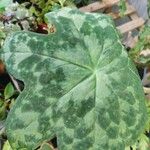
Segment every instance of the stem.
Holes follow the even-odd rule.
[[[21,92],[21,90],[18,83],[14,78],[14,77],[9,74],[10,77],[15,87],[20,94]]]

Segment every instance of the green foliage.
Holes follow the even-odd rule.
[[[8,141],[9,140],[7,140],[4,145],[2,150],[12,150],[12,149]]]
[[[75,7],[76,6],[80,6],[80,7],[84,5],[86,5],[91,1],[89,0],[30,0],[30,3],[31,7],[29,9],[31,13],[37,17],[37,21],[40,23],[43,23],[44,21],[44,15],[49,12],[59,9],[65,6]]]
[[[10,143],[13,149],[22,149],[27,150],[36,148],[44,141],[50,140],[55,136],[57,136],[59,150],[86,150],[84,149],[122,150],[136,141],[138,137],[143,131],[144,126],[147,119],[146,107],[144,101],[144,95],[140,80],[134,65],[133,65],[120,41],[116,30],[111,19],[103,14],[89,13],[83,13],[75,9],[75,10],[67,8],[46,14],[49,25],[53,25],[54,31],[48,35],[44,35],[28,32],[17,32],[8,37],[5,42],[3,49],[2,57],[5,63],[8,72],[25,83],[25,87],[23,91],[17,99],[15,104],[8,116],[6,122],[6,132]]]
[[[72,0],[30,0],[30,3],[31,7],[29,9],[31,13],[37,17],[37,21],[40,23],[44,22],[44,15],[49,12],[55,10],[60,9],[62,7],[70,5],[68,6],[74,6],[74,4]]]
[[[120,15],[123,16],[124,16],[124,14],[127,8],[126,7],[126,0],[120,0],[119,5]]]
[[[4,94],[1,94],[0,99],[0,120],[2,120],[6,118],[7,107],[10,108],[14,101],[14,100],[10,98],[15,94],[15,91],[13,85],[10,83],[8,83],[4,90]]]
[[[4,93],[4,97],[6,100],[10,98],[14,95],[15,91],[13,85],[10,83],[9,82],[5,88]]]
[[[139,35],[138,41],[133,49],[132,48],[129,54],[132,59],[138,64],[141,65],[146,65],[144,66],[148,65],[149,67],[150,63],[150,55],[149,51],[150,47],[150,26],[146,25],[141,31]]]
[[[1,21],[0,23],[0,48],[1,48],[5,40],[6,36],[12,32],[18,31],[21,30],[19,26],[18,25],[10,24],[6,24],[4,25]]]
[[[29,11],[25,6],[24,4],[20,5],[17,3],[11,3],[11,4],[5,7],[5,11],[1,12],[0,14],[1,18],[0,27],[0,48],[1,48],[6,37],[6,36],[12,32],[18,31],[21,30],[33,30],[36,25],[32,25],[34,24],[33,23],[35,24],[35,21],[34,16],[33,18],[29,12]]]
[[[5,10],[5,6],[6,7],[12,3],[14,1],[12,0],[0,0],[0,12],[3,12]]]

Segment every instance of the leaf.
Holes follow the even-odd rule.
[[[6,100],[13,96],[13,95],[15,91],[13,85],[10,83],[8,83],[4,91],[4,95],[5,99]]]
[[[139,145],[138,149],[143,150],[148,150],[149,148],[149,144],[150,142],[148,137],[144,134],[142,134],[139,141]]]
[[[11,0],[0,0],[0,11],[4,10],[6,6],[10,5],[10,4],[14,2]]]
[[[126,9],[127,11],[126,5],[126,1],[124,0],[120,0],[119,5],[120,16],[123,17],[125,13]]]
[[[62,7],[63,7],[66,0],[58,0]]]
[[[150,62],[149,56],[150,42],[150,27],[149,25],[145,25],[147,26],[144,26],[140,32],[138,39],[138,41],[135,46],[135,47],[130,50],[129,54],[132,58],[136,62],[139,64],[141,64],[145,66],[149,66]]]
[[[5,104],[1,98],[0,101],[0,121],[5,119],[6,115],[6,108]]]
[[[7,140],[4,145],[2,150],[12,150],[12,149],[10,145],[8,140]]]
[[[134,65],[133,65],[119,39],[119,37],[111,19],[107,15],[92,13],[84,13],[74,9],[66,8],[46,14],[49,25],[47,26],[52,26],[54,30],[49,35],[45,35],[24,31],[11,34],[6,40],[3,49],[2,57],[5,63],[8,72],[18,79],[23,81],[25,85],[24,90],[17,99],[6,120],[6,130],[9,141],[13,149],[23,149],[32,150],[40,145],[44,141],[48,141],[54,137],[57,136],[59,150],[85,150],[90,149],[95,150],[99,149],[106,150],[123,150],[127,146],[132,145],[143,131],[147,118],[147,114],[144,95],[140,80]]]
[[[131,150],[130,146],[128,147],[126,147],[125,150]]]

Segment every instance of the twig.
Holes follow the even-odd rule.
[[[9,74],[10,77],[15,87],[20,94],[21,92],[21,90],[18,83],[14,78],[14,77]]]

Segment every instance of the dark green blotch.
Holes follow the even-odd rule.
[[[50,56],[54,54],[54,51],[55,53],[57,49],[58,49],[54,41],[48,41],[45,46],[48,51],[49,49],[49,52],[48,52]]]
[[[10,125],[12,130],[14,130],[14,131],[18,129],[22,129],[26,127],[25,122],[23,121],[18,118],[13,118],[13,121],[11,125]]]
[[[111,121],[111,120],[108,114],[107,113],[106,109],[103,108],[102,110],[102,107],[99,111],[98,116],[98,122],[101,127],[101,128],[105,129],[110,125]]]
[[[126,123],[128,126],[134,126],[136,122],[136,110],[135,112],[134,108],[130,107],[129,111],[128,112],[124,112],[123,119]]]
[[[98,40],[99,40],[99,44],[102,45],[104,41],[103,36],[103,32],[104,32],[103,28],[99,26],[95,26],[94,30]],[[100,35],[100,33],[101,33],[101,34]]]
[[[44,95],[48,96],[49,97],[60,97],[62,95],[63,91],[62,87],[61,86],[61,82],[64,82],[65,80],[65,76],[63,72],[63,69],[61,68],[57,68],[55,72],[49,71],[51,72],[46,72],[41,74],[39,81],[43,86],[44,84],[43,90],[42,88],[40,92]]]
[[[92,28],[91,29],[91,24],[88,22],[84,22],[80,30],[80,32],[84,34],[85,35],[86,35],[90,36],[92,32],[93,33],[94,32]]]
[[[73,142],[73,138],[64,133],[63,133],[62,137],[63,135],[63,141],[61,142],[64,142],[66,144],[71,144]]]
[[[84,13],[80,11],[72,10],[68,12],[70,13],[68,14],[75,15],[73,14],[78,14],[80,16],[84,16]]]
[[[63,47],[65,51],[66,50],[67,50],[71,48],[73,50],[74,50],[77,43],[81,42],[80,37],[74,36],[74,32],[72,31],[78,32],[75,25],[72,21],[69,20],[71,19],[66,18],[61,16],[61,17],[58,18],[61,23],[64,32],[61,32],[61,36],[63,37],[63,41],[65,41],[64,44],[65,47]],[[69,41],[68,43],[68,39],[69,37]]]
[[[78,110],[78,108],[74,106],[74,102],[71,100],[70,99],[68,107],[66,111],[63,115],[64,123],[67,128],[71,128],[74,129],[79,123],[79,119],[76,114],[76,113]]]
[[[34,52],[38,52],[37,53],[42,55],[42,51],[45,50],[45,46],[44,45],[46,41],[42,42],[44,41],[38,41],[36,44],[36,48]]]
[[[45,111],[50,105],[50,103],[46,101],[45,97],[40,97],[36,96],[38,97],[35,96],[31,99],[36,99],[32,101],[33,110],[36,111],[41,112],[45,112]]]
[[[80,123],[80,125],[75,129],[74,134],[75,134],[74,137],[80,139],[81,139],[87,136],[93,129],[91,126],[91,128],[87,128],[85,124],[84,123]]]
[[[118,36],[119,35],[115,34],[114,30],[115,32],[114,28],[115,27],[113,27],[109,25],[110,26],[105,27],[104,30],[105,31],[104,34],[104,38],[107,39],[112,39],[115,41],[113,42],[117,42],[114,40],[118,40]]]
[[[82,117],[84,117],[92,108],[93,110],[94,104],[95,106],[95,102],[94,98],[90,97],[87,99],[82,100],[80,106],[78,107],[77,116]]]
[[[65,75],[62,68],[57,68],[55,73],[55,77],[57,82],[60,82],[65,80]]]
[[[48,73],[52,71],[50,70],[52,65],[52,63],[50,59],[48,58],[43,60],[42,60],[38,62],[37,63],[34,70],[36,72],[42,72],[44,75],[44,73]]]
[[[20,42],[25,42],[27,40],[27,36],[25,35],[21,35],[23,36],[18,37]]]
[[[27,46],[31,48],[32,52],[34,52],[37,48],[37,44],[38,42],[33,39],[30,39],[27,44]]]
[[[15,150],[21,150],[19,149],[23,148],[23,150],[28,150],[26,147],[25,149],[26,145],[24,141],[22,141],[18,140],[18,144]],[[15,139],[14,144],[16,140],[17,139]]]
[[[118,127],[114,126],[113,127],[109,127],[106,131],[109,138],[113,139],[118,137],[119,130]]]
[[[32,111],[39,112],[43,112],[49,107],[50,103],[48,103],[45,99],[45,97],[39,97],[36,95],[32,96],[29,98],[32,99],[32,103],[28,104],[28,103],[23,105],[22,109],[20,110],[23,112]]]
[[[87,137],[83,139],[78,141],[77,142],[73,144],[73,150],[87,150],[93,146],[94,140],[94,139],[90,137]]]
[[[62,88],[59,84],[60,83],[51,83],[49,84],[44,86],[43,89],[40,90],[40,93],[47,96],[47,97],[51,97],[60,98],[61,97],[63,93],[63,89]]]
[[[38,131],[43,134],[43,137],[45,135],[46,131],[51,130],[52,133],[53,128],[49,122],[50,118],[50,117],[43,114],[43,115],[38,118],[39,128],[38,126]]]
[[[130,104],[133,105],[135,104],[135,99],[132,93],[128,91],[124,91],[122,94],[122,96],[125,100],[126,101]]]
[[[118,98],[115,94],[110,97],[105,98],[107,99],[109,104],[109,109],[110,107],[109,111],[114,110],[119,110],[119,103]]]
[[[21,109],[21,111],[22,113],[32,111],[32,105],[31,105],[28,103],[27,103],[23,105]]]
[[[43,85],[47,84],[51,84],[51,81],[54,80],[55,76],[55,74],[51,71],[52,72],[43,73],[40,75],[39,82]]]
[[[110,109],[109,112],[108,112],[110,117],[113,122],[119,125],[121,117],[121,114],[118,110],[114,109]],[[110,106],[110,108],[111,108],[111,107]]]
[[[119,141],[120,142],[115,141],[113,145],[112,143],[111,146],[110,144],[111,150],[125,150],[125,144],[123,142]]]
[[[31,56],[27,58],[21,62],[19,63],[18,68],[22,70],[22,68],[24,72],[30,72],[31,71],[32,73],[33,69],[32,71],[33,67],[34,66],[41,60],[40,56],[34,55]]]
[[[103,149],[101,149],[100,148],[95,150],[99,150],[108,150],[109,148],[108,142],[106,143],[100,145],[100,147]]]

